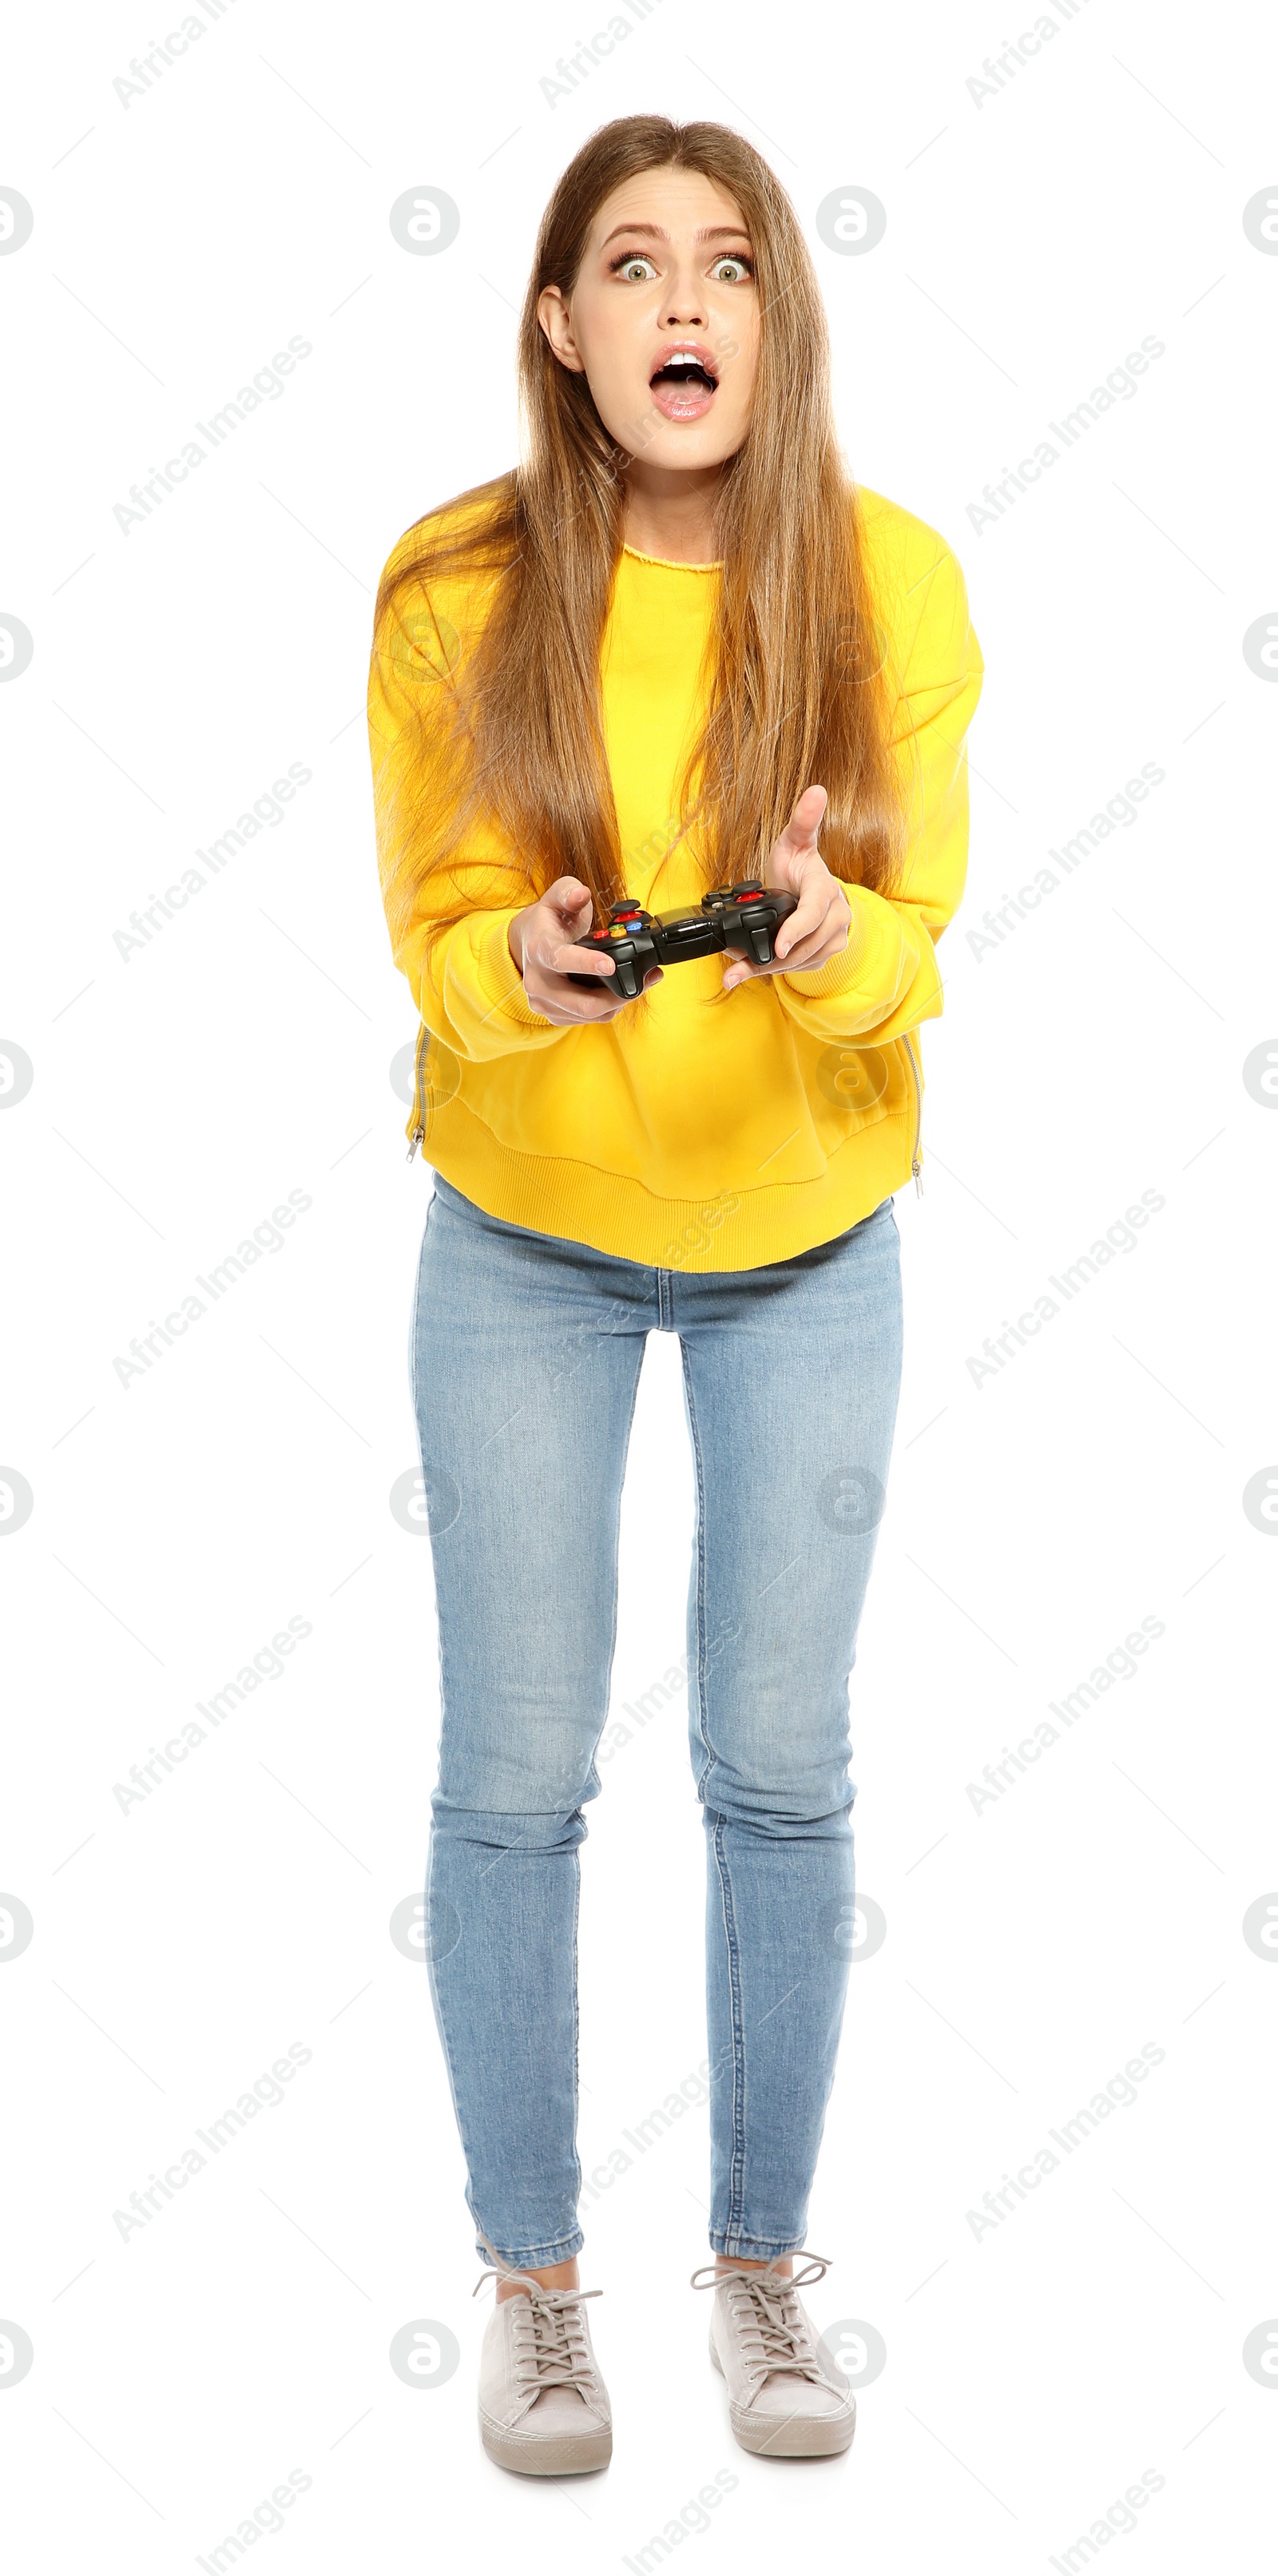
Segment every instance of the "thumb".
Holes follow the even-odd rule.
[[[815,846],[818,832],[828,801],[827,791],[822,786],[813,784],[803,791],[797,800],[783,838],[793,852],[807,851]]]
[[[579,918],[582,908],[591,906],[593,902],[589,887],[569,873],[554,881],[547,890],[545,899],[565,917],[571,919]]]

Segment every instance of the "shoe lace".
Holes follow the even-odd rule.
[[[712,2264],[691,2275],[692,2286],[699,2289],[729,2283],[729,2302],[748,2371],[758,2380],[780,2370],[820,2382],[823,2376],[821,2360],[798,2298],[799,2288],[824,2278],[829,2259],[805,2253],[804,2267],[790,2276],[780,2274],[772,2263],[765,2269],[720,2268]]]
[[[581,2304],[587,2299],[602,2296],[600,2290],[547,2290],[530,2275],[513,2269],[494,2257],[494,2268],[482,2271],[472,2296],[496,2277],[517,2284],[526,2295],[513,2300],[514,2376],[521,2389],[533,2388],[538,2396],[548,2388],[567,2387],[586,2397],[594,2392],[595,2377]]]

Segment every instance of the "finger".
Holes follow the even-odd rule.
[[[805,856],[815,849],[819,829],[828,801],[827,791],[822,786],[812,785],[802,793],[796,802],[789,821],[776,846],[775,856]]]
[[[752,958],[740,957],[733,951],[734,963],[724,974],[724,989],[732,989],[748,977],[763,976],[780,972],[805,972],[813,970],[841,951],[846,944],[846,936],[841,921],[834,936],[824,926],[820,935],[802,942],[802,947],[782,956],[778,945],[772,962],[762,964]]]
[[[850,911],[845,898],[837,888],[832,891],[828,876],[823,879],[818,875],[816,882],[802,895],[797,909],[779,928],[773,951],[778,958],[792,959],[799,950],[846,933],[850,922]]]
[[[828,895],[823,887],[815,885],[801,895],[796,911],[779,926],[773,945],[775,958],[786,959],[813,939],[826,933],[830,908]]]
[[[542,1015],[558,1025],[576,1024],[612,1020],[625,1005],[625,998],[613,989],[603,988],[596,995],[587,993],[584,988],[561,993],[552,989],[540,992],[535,988],[528,996],[531,1006]]]
[[[589,888],[570,875],[555,881],[540,900],[554,920],[561,923],[570,934],[580,931],[584,919],[588,920],[593,911],[593,900]]]
[[[547,930],[539,930],[526,944],[526,957],[545,974],[613,974],[613,959],[604,948],[588,948],[585,944],[585,922],[564,926],[570,931],[566,938],[560,938],[552,921]]]
[[[840,938],[823,938],[814,945],[809,945],[801,956],[790,955],[780,962],[783,971],[790,973],[810,972],[841,952],[846,943]]]
[[[591,971],[600,980],[615,978],[616,970],[615,960],[604,952],[580,946],[567,945],[547,950],[544,959],[537,960],[547,972],[563,974]],[[657,965],[647,970],[644,980],[644,988],[663,979],[663,970]]]
[[[615,961],[568,948],[561,952],[571,968],[571,974],[546,966],[535,972],[530,997],[538,1009],[551,1010],[558,1019],[610,1019],[626,1006],[630,996],[618,989]],[[590,987],[570,979],[579,971],[590,978]],[[571,962],[579,956],[582,961],[579,969]]]
[[[615,962],[605,952],[569,941],[563,942],[551,939],[532,943],[532,960],[544,972],[560,975],[581,972],[589,972],[603,980],[615,974]]]
[[[809,946],[823,939],[841,937],[850,919],[850,910],[840,887],[822,866],[801,896],[795,910],[778,927],[774,941],[774,956],[783,956],[802,946]],[[730,938],[724,943],[727,953],[744,956],[751,964],[756,962],[743,940]]]
[[[788,828],[805,836],[814,837],[828,801],[828,794],[824,787],[814,783],[801,793],[793,810]]]

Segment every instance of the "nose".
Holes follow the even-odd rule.
[[[663,317],[663,327],[668,330],[705,326],[706,318],[700,283],[694,268],[690,267],[688,274],[675,276],[671,281],[670,298]]]

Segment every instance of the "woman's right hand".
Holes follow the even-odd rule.
[[[616,991],[614,962],[598,951],[577,944],[589,934],[594,906],[589,888],[570,874],[558,878],[541,898],[515,915],[508,926],[508,945],[531,1006],[547,1020],[557,1025],[613,1020],[628,998]],[[598,995],[568,981],[573,973],[592,974],[601,986]],[[643,990],[662,980],[662,968],[653,964],[644,977]]]

